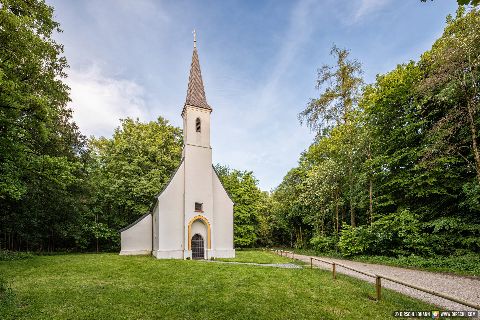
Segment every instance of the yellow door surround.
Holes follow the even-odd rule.
[[[211,249],[211,228],[210,224],[206,218],[207,217],[205,217],[201,215],[197,215],[190,220],[188,224],[188,250],[191,250],[191,237],[192,239],[191,231],[191,227],[194,221],[195,222],[197,220],[202,220],[202,221],[207,227],[207,248],[210,249]]]

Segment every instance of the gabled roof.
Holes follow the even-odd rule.
[[[149,212],[143,215],[133,222],[127,226],[123,228],[118,231],[120,233],[127,230],[135,225],[146,217],[146,216],[151,215],[151,212]]]
[[[203,83],[198,55],[196,45],[196,41],[195,39],[190,72],[188,87],[185,105],[188,105],[207,109],[212,110],[206,101],[206,97]]]

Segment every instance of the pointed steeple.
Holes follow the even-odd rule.
[[[206,97],[202,78],[201,73],[199,60],[196,45],[196,34],[194,30],[194,45],[191,66],[188,87],[185,105],[195,106],[196,107],[205,108],[211,110],[211,108],[206,101]]]

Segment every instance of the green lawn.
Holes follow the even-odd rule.
[[[24,260],[0,262],[0,276],[6,280],[13,292],[12,299],[5,299],[5,290],[0,290],[0,319],[382,319],[389,318],[394,310],[432,310],[432,306],[384,289],[382,302],[376,302],[370,298],[374,293],[373,285],[340,274],[337,280],[332,280],[330,272],[308,269],[283,269],[270,267],[177,260],[159,260],[149,257],[131,257],[112,254],[70,254],[51,256],[37,256]],[[271,253],[254,252],[261,261],[269,261]],[[239,259],[253,254],[239,252]]]
[[[294,260],[290,258],[282,257],[269,251],[251,250],[236,250],[236,257],[232,259],[217,259],[221,261],[234,262],[254,263],[267,264],[292,263],[297,263],[299,260]]]

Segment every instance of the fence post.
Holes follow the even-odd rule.
[[[375,283],[376,291],[377,301],[380,301],[381,299],[381,277],[378,275],[376,275],[376,285]]]
[[[310,257],[310,264],[312,270],[313,268],[313,259],[314,258]]]
[[[292,251],[292,260],[296,259],[294,257],[294,251]]]
[[[333,279],[336,279],[336,264],[334,263],[332,263],[332,273]]]

